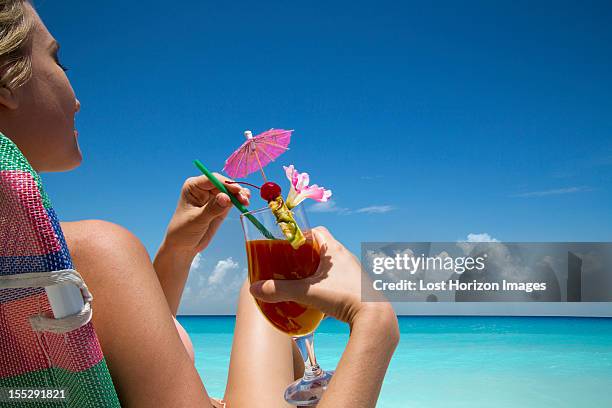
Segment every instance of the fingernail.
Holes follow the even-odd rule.
[[[263,288],[264,286],[268,281],[269,280],[261,280],[253,283],[250,288],[251,293],[258,296],[263,296],[265,293]]]
[[[217,196],[216,199],[217,204],[223,207],[227,206],[229,201],[229,196],[228,198],[225,194],[221,194]]]

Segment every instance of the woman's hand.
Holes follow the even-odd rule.
[[[310,277],[300,280],[271,280],[255,282],[250,288],[252,295],[261,300],[269,302],[276,302],[290,300],[313,306],[328,315],[352,325],[360,318],[374,318],[378,324],[383,324],[393,331],[397,331],[397,321],[393,309],[386,300],[375,293],[368,293],[368,299],[377,301],[367,302],[361,302],[362,293],[361,289],[362,279],[367,282],[367,277],[362,277],[361,265],[355,256],[339,242],[324,227],[317,227],[311,231],[320,248],[320,262],[317,272]]]
[[[350,324],[351,334],[348,343],[329,386],[318,405],[319,408],[343,407],[360,408],[371,408],[375,407],[385,374],[399,339],[399,331],[397,319],[391,305],[372,291],[367,293],[368,300],[378,300],[370,302],[361,302],[361,284],[364,283],[364,290],[371,288],[366,277],[362,277],[361,265],[356,258],[325,229],[320,227],[313,230],[314,236],[321,249],[321,260],[317,272],[311,277],[300,280],[271,280],[255,282],[250,289],[252,294],[260,300],[271,302],[290,300],[312,306],[331,316]]]
[[[232,206],[230,199],[226,194],[219,191],[205,175],[188,178],[184,183],[175,212],[169,224],[163,246],[165,250],[172,250],[195,255],[207,247]],[[229,192],[235,195],[242,204],[249,206],[250,191],[237,184],[228,184],[224,182],[231,180],[217,173],[213,174],[225,185]]]
[[[176,209],[167,229],[166,235],[155,257],[154,266],[160,283],[162,287],[172,314],[176,315],[191,263],[196,254],[207,247],[232,206],[230,198],[225,194],[216,189],[206,176],[198,176],[187,179],[183,185]],[[225,185],[229,192],[236,196],[241,203],[248,207],[250,194],[249,190],[242,188],[237,184],[227,184],[228,179],[220,174],[214,173],[217,178]]]

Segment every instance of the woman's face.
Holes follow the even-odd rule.
[[[13,140],[22,151],[36,171],[63,171],[71,169],[79,165],[82,159],[77,139],[78,135],[74,125],[74,118],[80,107],[66,74],[58,59],[59,45],[51,35],[32,6],[27,2],[26,7],[34,22],[31,34],[32,77],[25,84],[14,90],[0,89],[0,130]]]

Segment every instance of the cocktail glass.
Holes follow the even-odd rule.
[[[313,238],[304,208],[300,205],[291,210],[295,220],[306,238],[306,242],[297,249],[293,248],[287,240],[278,226],[274,215],[269,208],[264,208],[241,215],[241,223],[244,231],[248,261],[249,282],[272,279],[283,280],[303,279],[313,275],[317,270],[320,258],[318,244]],[[319,402],[331,379],[333,371],[325,371],[321,369],[316,360],[314,348],[313,334],[324,316],[322,312],[309,306],[290,301],[270,303],[255,299],[259,309],[270,323],[277,329],[291,336],[295,342],[303,359],[305,368],[303,377],[289,385],[285,392],[285,400],[291,404],[301,406],[313,406]],[[264,236],[247,217],[248,213],[255,218],[273,235],[274,239]]]

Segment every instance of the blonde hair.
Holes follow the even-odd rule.
[[[27,0],[0,0],[0,86],[14,89],[24,84],[30,78],[32,70],[32,64],[30,52],[30,34],[32,27],[32,20],[29,16],[26,10],[26,4]]]

